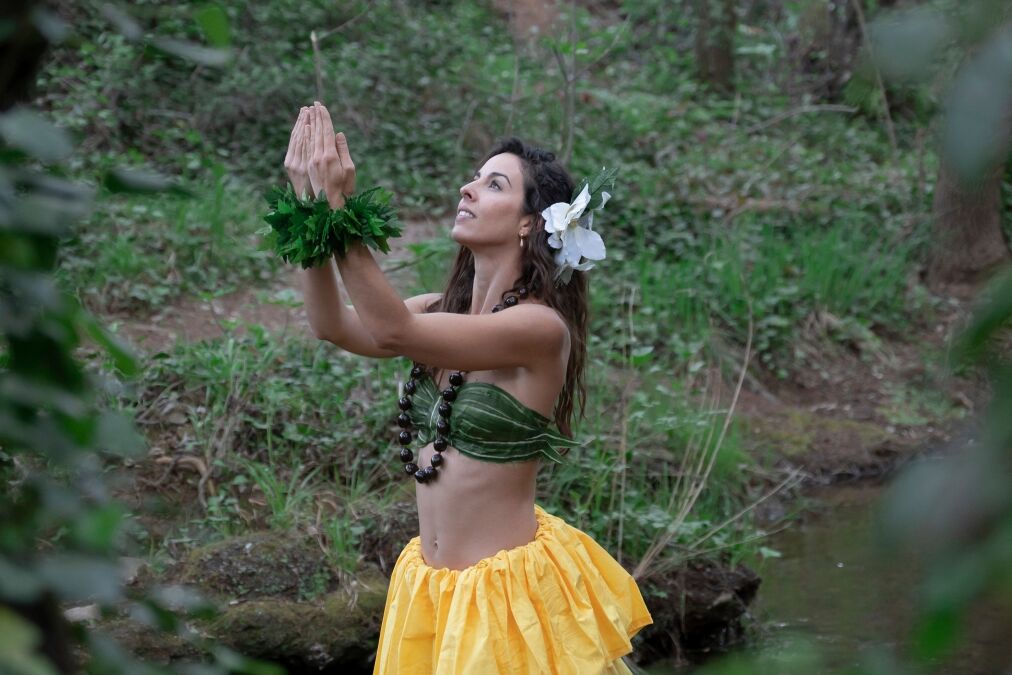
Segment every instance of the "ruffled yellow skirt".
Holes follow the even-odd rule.
[[[632,650],[630,638],[653,620],[631,575],[590,536],[536,505],[537,531],[533,541],[483,559],[463,570],[431,567],[423,560],[419,536],[412,538],[400,554],[393,570],[384,611],[373,675],[490,675],[499,673],[588,675],[631,672],[620,658]]]

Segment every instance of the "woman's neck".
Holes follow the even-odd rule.
[[[474,256],[475,272],[472,288],[470,314],[490,313],[493,306],[501,302],[503,293],[513,287],[515,281],[520,275],[520,265],[518,256],[511,256],[509,260],[503,260],[499,258]]]

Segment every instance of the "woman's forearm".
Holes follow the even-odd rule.
[[[378,346],[382,347],[391,343],[409,323],[411,319],[411,313],[395,289],[391,286],[368,248],[359,241],[350,246],[348,252],[343,256],[337,257],[337,264],[345,287],[362,324],[371,335]]]
[[[339,340],[343,329],[347,322],[347,316],[350,312],[341,299],[337,276],[333,261],[330,260],[324,265],[299,271],[303,293],[304,305],[313,334],[319,339]]]
[[[345,256],[335,256],[343,283],[355,309],[347,307],[341,297],[340,288],[333,258],[321,266],[300,270],[304,304],[310,326],[315,337],[333,342],[353,352],[368,355],[390,355],[381,347],[401,330],[411,318],[411,313],[398,293],[389,283],[367,247],[360,243],[354,243]],[[344,196],[338,193],[327,198],[331,208],[338,209],[344,206]]]

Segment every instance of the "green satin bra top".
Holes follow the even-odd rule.
[[[450,418],[449,445],[464,454],[479,460],[501,463],[529,460],[540,456],[560,463],[564,460],[557,449],[573,446],[575,441],[550,428],[552,420],[526,406],[499,386],[484,382],[466,382],[458,387]],[[423,446],[436,439],[436,424],[441,396],[433,379],[428,373],[418,379],[412,407],[407,412]]]

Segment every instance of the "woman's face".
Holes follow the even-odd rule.
[[[455,241],[470,248],[500,244],[519,245],[518,234],[528,235],[532,216],[522,214],[524,191],[520,157],[511,153],[502,153],[492,157],[480,168],[471,181],[460,188],[461,197],[451,236]]]

